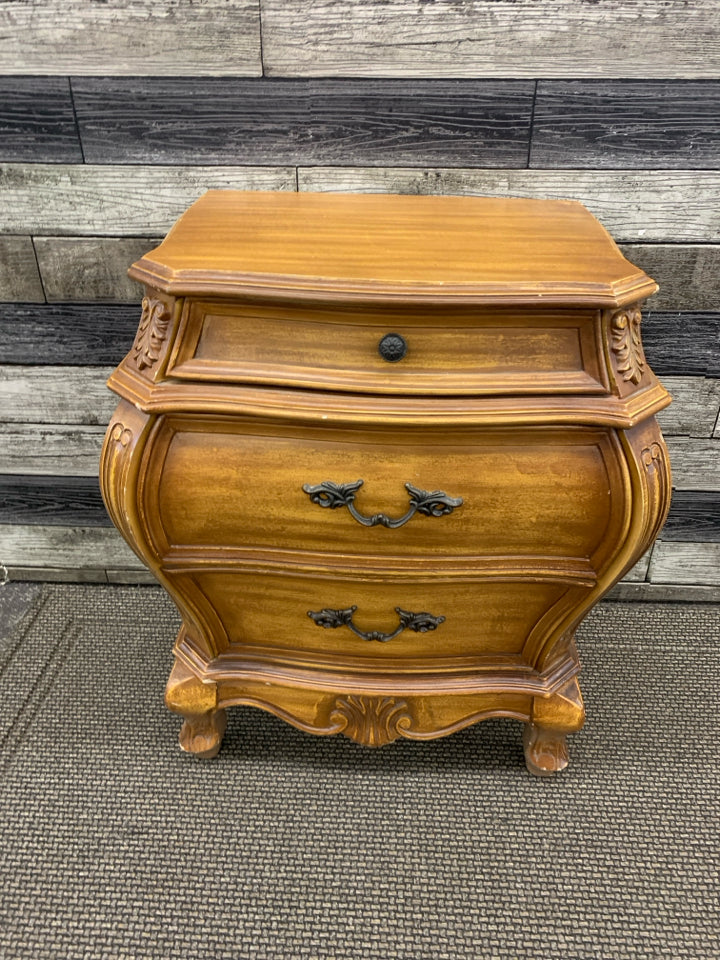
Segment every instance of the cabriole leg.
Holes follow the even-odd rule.
[[[181,715],[185,719],[179,734],[179,741],[182,749],[201,758],[210,758],[216,756],[220,748],[226,725],[225,709],[217,709],[217,683],[203,683],[181,661],[176,659],[166,688],[165,703],[170,710]]]
[[[529,772],[541,776],[548,776],[567,768],[569,759],[566,736],[582,728],[585,717],[585,711],[577,679],[573,679],[557,693],[547,698],[537,697],[533,700],[531,721],[526,724],[524,735],[524,744],[526,765]]]

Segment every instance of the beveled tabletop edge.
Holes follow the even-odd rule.
[[[465,284],[365,282],[266,274],[230,274],[214,271],[182,270],[176,271],[143,257],[129,268],[128,276],[147,286],[173,296],[211,296],[289,301],[320,302],[336,305],[349,302],[388,303],[403,301],[413,304],[462,305],[498,305],[519,304],[576,305],[580,307],[618,308],[647,299],[660,288],[642,270],[611,284],[534,282],[530,283],[469,283]]]

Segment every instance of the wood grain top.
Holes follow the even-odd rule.
[[[645,298],[657,289],[656,284],[625,259],[605,229],[579,202],[439,196],[267,192],[208,191],[181,217],[161,245],[132,266],[129,276],[172,294],[241,295],[330,300],[363,300],[502,303],[571,303],[617,305]]]

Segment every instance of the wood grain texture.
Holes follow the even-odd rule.
[[[117,403],[116,399],[104,384],[113,368],[86,368],[14,366],[0,366],[0,417],[4,423],[85,424],[107,424]]]
[[[0,6],[0,72],[21,74],[160,75],[219,73],[254,76],[261,74],[259,13],[257,0],[203,0],[202,4],[187,0],[159,0],[151,5],[126,2],[107,4],[84,0],[8,0]]]
[[[73,527],[46,525],[0,525],[0,563],[13,567],[53,567],[78,571],[111,567],[130,569],[136,568],[142,564],[114,528],[107,528],[83,526]]]
[[[224,78],[104,78],[74,79],[73,93],[87,163],[217,164],[308,164],[341,163],[516,167],[526,166],[534,83],[528,81],[276,80],[243,80]]]
[[[720,313],[703,312],[693,313],[655,311],[651,309],[646,312],[643,319],[642,334],[644,348],[648,360],[657,375],[697,376],[720,377]]]
[[[110,301],[115,300],[140,302],[142,287],[127,276],[128,266],[160,241],[156,239],[95,237],[87,238],[37,237],[34,242],[45,294],[49,302],[78,300],[93,301]],[[3,299],[31,299],[7,296],[2,289]]]
[[[673,398],[672,404],[660,412],[657,419],[665,436],[682,436],[700,438],[711,438],[720,407],[720,380],[695,377],[675,377],[667,376],[662,378],[664,385]]]
[[[32,240],[29,236],[0,236],[0,300],[17,301],[44,302],[45,297]]]
[[[92,366],[118,363],[133,343],[140,315],[140,303],[117,304],[109,303],[76,303],[51,304],[0,303],[0,356],[5,364]]]
[[[720,245],[675,244],[659,245],[645,243],[641,244],[622,244],[621,249],[628,259],[642,268],[660,284],[660,291],[647,301],[646,311],[694,310],[699,311],[717,311],[720,304]]]
[[[193,201],[210,189],[271,190],[295,190],[295,174],[293,169],[278,167],[112,166],[29,164],[0,164],[0,199],[4,205],[3,232],[29,233],[38,236],[86,235],[111,236],[164,234]]]
[[[720,543],[720,489],[713,491],[688,491],[674,490],[670,512],[661,534],[663,541],[712,542]],[[715,456],[720,458],[720,444]]]
[[[111,522],[103,504],[97,479],[88,477],[20,475],[0,475],[0,524],[20,524],[98,527],[110,526]]]
[[[58,162],[67,163],[82,162],[83,158],[73,112],[73,107],[68,79],[63,77],[0,77],[0,161]]]
[[[649,570],[649,581],[655,583],[713,585],[720,585],[720,542],[705,543],[697,542],[683,542],[660,540],[655,545],[651,558]]]
[[[97,477],[100,454],[106,426],[44,424],[34,423],[0,424],[0,473],[15,474],[51,475]]]
[[[650,583],[628,583],[621,581],[608,593],[604,599],[614,601],[653,602],[720,603],[720,586],[679,585]]]
[[[667,437],[667,443],[673,475],[673,489],[685,491],[708,491],[717,493],[720,489],[720,444],[716,438],[704,439],[685,437]]]
[[[571,167],[633,169],[717,169],[720,149],[720,81],[546,81],[538,83],[529,166],[538,168]]]
[[[571,199],[580,201],[595,215],[617,241],[660,242],[670,240],[675,243],[697,241],[710,242],[720,239],[720,208],[708,202],[708,197],[720,194],[720,173],[697,171],[642,171],[528,170],[428,169],[349,167],[299,168],[298,181],[300,190],[338,192],[408,194],[449,194],[466,196],[523,197],[542,199]]]
[[[609,13],[607,5],[566,0],[478,0],[471,4],[445,0],[422,4],[409,0],[263,0],[263,59],[267,73],[274,76],[497,77],[716,77],[718,72],[718,40],[720,31],[715,0],[698,0],[690,5],[672,0],[616,0]]]

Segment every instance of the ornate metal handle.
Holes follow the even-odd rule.
[[[383,513],[367,516],[360,514],[354,506],[355,494],[365,481],[361,479],[354,482],[342,484],[326,481],[316,485],[303,484],[302,490],[310,497],[312,502],[322,507],[333,509],[346,506],[355,520],[366,527],[381,525],[391,529],[399,528],[406,523],[418,512],[427,516],[437,517],[452,513],[455,508],[463,505],[463,499],[450,497],[443,491],[424,491],[407,482],[405,486],[410,496],[410,508],[406,514],[397,519],[392,519]]]
[[[308,616],[319,626],[329,629],[346,625],[359,637],[367,641],[376,641],[385,643],[395,638],[406,628],[416,632],[423,633],[435,630],[445,620],[444,616],[436,617],[426,612],[414,613],[395,607],[401,622],[393,632],[388,634],[377,631],[363,632],[359,630],[353,622],[352,617],[358,606],[353,606],[349,608],[341,610],[325,608],[319,611],[308,611]]]

